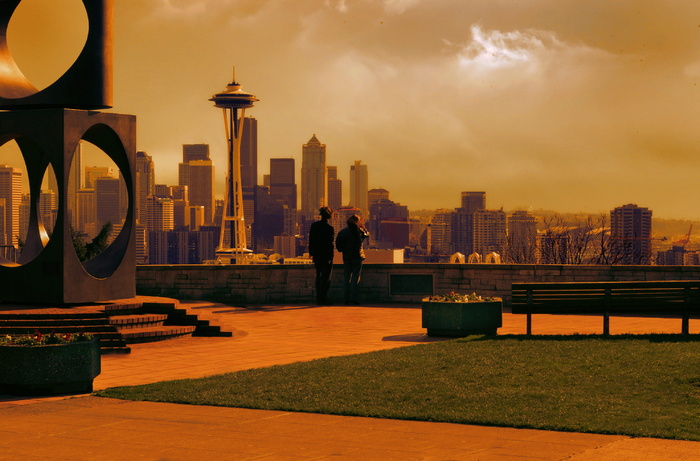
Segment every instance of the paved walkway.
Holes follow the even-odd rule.
[[[700,442],[671,441],[613,436],[391,420],[113,400],[88,396],[23,399],[0,396],[0,460],[123,460],[289,460],[334,459],[365,460],[491,460],[516,459],[533,460],[700,460]],[[235,308],[227,305],[193,302],[186,306],[234,332],[233,338],[187,338],[133,346],[131,355],[103,355],[102,374],[94,381],[96,389],[210,375],[232,371],[403,346],[432,341],[420,326],[420,309],[409,306],[264,306],[257,309]],[[601,333],[603,319],[593,316],[557,316],[537,315],[533,322],[535,334]],[[679,333],[681,320],[615,317],[611,321],[611,333]],[[505,314],[501,334],[524,334],[525,317]],[[700,320],[691,320],[691,333],[700,333]]]

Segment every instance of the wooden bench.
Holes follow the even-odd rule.
[[[603,318],[603,335],[609,335],[609,318],[611,314],[663,314],[680,315],[682,319],[681,333],[687,335],[689,331],[689,316],[700,314],[700,281],[643,281],[631,282],[570,282],[512,283],[512,313],[517,314],[527,314],[527,334],[532,335],[532,314],[601,314]]]

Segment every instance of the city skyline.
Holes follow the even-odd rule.
[[[328,146],[328,155],[341,172],[360,158],[372,168],[371,187],[387,188],[395,199],[413,209],[455,208],[462,190],[489,190],[492,208],[537,208],[597,213],[631,201],[645,205],[661,218],[700,218],[689,204],[700,191],[694,176],[700,164],[700,136],[694,126],[699,117],[700,31],[696,20],[700,5],[681,1],[632,3],[545,1],[516,4],[419,0],[284,2],[273,0],[252,3],[217,0],[209,2],[121,0],[115,4],[115,111],[138,115],[138,150],[146,151],[159,166],[157,183],[177,184],[177,159],[183,144],[210,143],[214,163],[224,168],[225,145],[221,139],[221,120],[205,101],[235,65],[238,76],[266,102],[249,113],[259,121],[259,165],[269,165],[269,158],[293,157],[301,165],[300,147],[313,132]],[[46,70],[65,58],[60,46],[81,41],[71,35],[80,23],[50,24],[47,18],[73,16],[82,9],[81,1],[64,0],[59,7],[47,0],[24,1],[14,22],[42,7],[38,21],[47,24],[36,37],[8,36],[23,71],[40,86],[52,81]],[[59,50],[36,57],[44,32]]]

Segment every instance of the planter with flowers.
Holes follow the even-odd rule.
[[[475,294],[467,295],[452,292],[445,295],[435,295],[422,299],[422,326],[427,329],[428,336],[462,337],[474,334],[488,334],[493,335],[497,333],[497,329],[502,326],[502,298],[482,297]]]
[[[0,336],[0,394],[23,395],[39,395],[81,393],[92,392],[93,379],[101,373],[101,359],[99,341],[90,333],[58,334],[53,333],[44,335],[38,333],[31,336]]]

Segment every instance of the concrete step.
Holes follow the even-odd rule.
[[[152,326],[162,326],[168,317],[166,314],[131,314],[129,315],[125,315],[113,316],[109,318],[109,323],[117,328],[121,331],[128,329],[133,329]]]
[[[128,329],[120,330],[121,336],[127,344],[141,343],[165,340],[177,337],[191,336],[197,327],[191,326],[152,326],[154,327],[149,327],[134,329]]]

